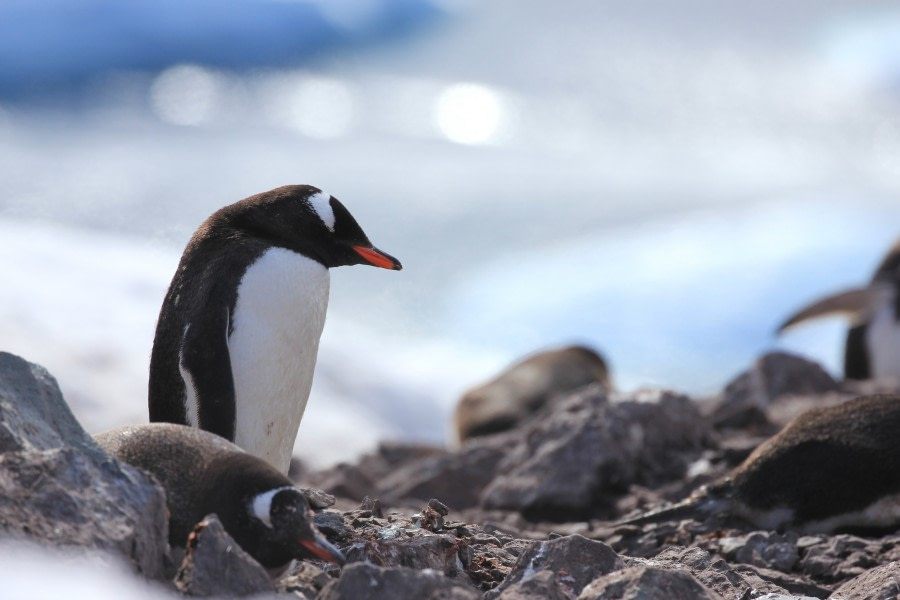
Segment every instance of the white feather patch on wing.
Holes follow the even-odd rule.
[[[199,410],[197,393],[193,378],[189,370],[186,369],[183,363],[183,347],[190,325],[189,324],[184,327],[182,342],[179,348],[179,354],[178,367],[185,386],[185,413],[188,423],[192,427],[199,427]]]

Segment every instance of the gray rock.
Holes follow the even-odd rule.
[[[839,390],[839,384],[819,365],[802,357],[782,352],[770,352],[757,359],[751,368],[739,375],[726,386],[721,399],[713,414],[716,427],[743,427],[755,424],[763,424],[768,422],[766,415],[768,409],[780,396],[818,394]]]
[[[152,578],[164,578],[163,558],[167,548],[167,528],[164,491],[143,472],[111,459],[97,463],[81,451],[71,448],[0,453],[0,532],[6,537],[32,540],[58,546],[81,546],[116,552],[126,557],[145,575]]]
[[[231,538],[215,515],[210,515],[198,523],[188,538],[187,552],[174,580],[177,588],[186,595],[203,597],[212,596],[240,597],[275,591],[275,586],[264,568],[248,554]]]
[[[80,426],[63,399],[55,380],[46,370],[9,353],[0,352],[0,530],[10,537],[23,538],[58,546],[81,546],[113,551],[123,555],[148,577],[163,578],[167,531],[164,492],[153,480],[142,472],[109,457]]]
[[[458,558],[462,543],[457,537],[447,534],[435,534],[422,530],[412,532],[405,532],[399,535],[378,539],[374,546],[374,555],[380,563],[386,566],[399,566],[412,568],[433,570],[449,577],[455,577],[462,574],[462,564]]]
[[[828,600],[896,600],[900,595],[900,562],[894,561],[869,570],[843,584],[834,591]]]
[[[485,594],[484,600],[492,600],[501,596],[508,588],[525,581],[541,571],[548,571],[553,573],[559,586],[570,596],[577,596],[588,583],[600,576],[625,567],[623,560],[607,545],[601,542],[591,540],[579,535],[571,535],[548,541],[534,542],[519,558],[509,576],[495,589]]]
[[[592,387],[557,402],[529,422],[520,433],[517,444],[498,465],[498,475],[483,491],[484,508],[518,510],[532,520],[576,520],[592,515],[611,516],[617,497],[625,493],[631,484],[653,486],[684,476],[687,467],[699,454],[707,438],[707,428],[694,403],[684,396],[664,391],[642,391],[621,402],[611,403],[602,388]]]
[[[799,558],[799,552],[797,544],[799,537],[794,531],[783,534],[757,531],[743,536],[724,538],[719,542],[723,553],[727,558],[738,562],[768,568],[787,573],[791,571]]]
[[[799,570],[817,580],[827,583],[841,582],[858,576],[878,565],[881,555],[885,561],[899,559],[897,548],[893,548],[883,553],[882,543],[846,534],[842,534],[824,538],[822,542],[808,547],[798,565]]]
[[[481,492],[496,476],[498,466],[507,451],[515,444],[515,440],[497,435],[472,441],[457,452],[445,452],[419,460],[393,471],[378,482],[378,493],[384,501],[395,503],[403,499],[426,500],[437,496],[455,511],[478,506]]]
[[[318,510],[330,507],[334,505],[336,501],[334,496],[316,488],[301,488],[301,491],[311,508]]]
[[[98,460],[103,460],[104,454],[89,435],[82,428],[63,399],[55,379],[41,366],[32,364],[13,354],[0,351],[0,453],[23,450],[46,450],[64,447],[76,448]]]
[[[637,566],[607,574],[595,580],[582,590],[577,600],[721,600],[720,595],[706,588],[687,571],[668,570],[644,566]]]
[[[480,593],[468,586],[448,578],[436,571],[428,569],[422,570],[401,567],[395,568],[386,568],[367,563],[353,563],[346,566],[338,579],[327,585],[320,595],[318,600],[398,600],[405,599],[428,600],[476,600],[480,598]]]
[[[325,586],[332,580],[325,571],[318,566],[306,561],[298,561],[288,574],[277,580],[276,585],[279,592],[291,594],[305,600],[314,600]]]
[[[550,571],[539,571],[531,577],[523,580],[504,589],[497,598],[497,600],[568,600],[572,598],[563,589],[557,579],[556,574]]]
[[[738,572],[725,561],[700,548],[670,547],[665,549],[652,559],[631,559],[627,562],[633,565],[644,565],[676,571],[686,569],[708,589],[725,598],[743,598],[754,592],[759,593],[787,593],[787,590],[756,577],[749,577]]]

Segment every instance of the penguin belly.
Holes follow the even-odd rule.
[[[891,378],[900,382],[900,324],[897,320],[893,301],[881,305],[874,313],[866,329],[866,333],[869,356],[871,364],[871,375],[875,378]]]
[[[287,472],[295,440],[311,388],[319,341],[324,325],[329,293],[329,272],[323,265],[300,254],[281,248],[271,248],[249,266],[239,284],[228,345],[235,390],[235,444],[268,462],[283,472]]]

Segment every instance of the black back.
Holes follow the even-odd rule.
[[[862,509],[879,497],[900,491],[900,404],[900,395],[876,395],[861,397],[837,406],[811,410],[794,419],[784,430],[758,448],[735,472],[733,483],[740,497],[749,505],[758,508],[793,507],[798,522],[823,519],[838,514]]]

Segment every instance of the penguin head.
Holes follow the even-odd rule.
[[[237,229],[241,234],[262,239],[271,244],[298,252],[318,261],[328,268],[347,265],[364,264],[398,271],[403,267],[397,259],[375,248],[350,212],[335,198],[315,187],[304,185],[293,185],[279,188],[253,196],[224,208],[221,212],[233,229]]]
[[[324,538],[312,522],[313,514],[305,497],[297,488],[289,486],[272,489],[258,494],[250,502],[251,517],[261,524],[260,534],[267,548],[267,552],[296,559],[313,558],[343,564],[345,559],[341,552]]]

